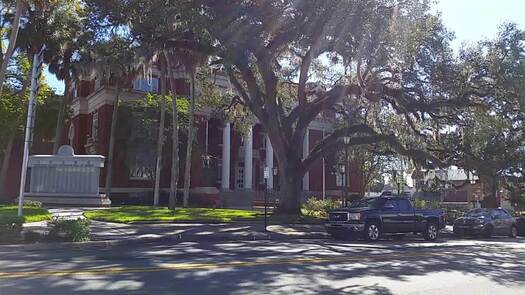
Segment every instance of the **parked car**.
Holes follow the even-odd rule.
[[[453,230],[457,236],[470,235],[482,235],[486,237],[489,237],[493,235],[504,235],[512,237],[516,237],[518,233],[518,228],[516,220],[506,210],[499,208],[477,208],[469,211],[462,217],[457,219],[454,223]]]
[[[440,230],[445,227],[444,215],[442,210],[414,209],[411,203],[407,198],[396,196],[383,196],[378,197],[363,199],[359,201],[352,203],[350,207],[333,210],[329,212],[325,228],[328,233],[335,237],[359,237],[363,236],[367,241],[377,241],[384,235],[394,235],[401,236],[408,233],[419,233],[423,234],[424,238],[432,241],[438,238]]]

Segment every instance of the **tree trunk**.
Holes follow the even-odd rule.
[[[300,215],[301,197],[301,180],[303,176],[298,173],[297,170],[290,167],[282,169],[282,165],[279,165],[279,173],[280,187],[279,196],[280,200],[279,207],[277,213],[281,214],[285,214]]]
[[[302,188],[301,186],[304,173],[301,173],[302,155],[303,155],[302,146],[298,149],[290,147],[297,146],[293,144],[288,148],[276,144],[272,145],[276,154],[277,158],[279,181],[280,190],[279,191],[279,201],[280,199],[279,207],[277,211],[278,214],[285,214],[300,215],[301,195]],[[300,143],[304,140],[300,139]]]
[[[494,176],[492,181],[491,194],[492,202],[491,207],[493,207],[494,208],[499,206],[497,197],[498,193],[498,183],[497,176]]]
[[[1,67],[0,72],[0,98],[3,91],[3,85],[5,81],[6,74],[8,65],[11,58],[13,54],[15,47],[20,24],[20,20],[23,8],[24,2],[21,0],[17,0],[16,4],[16,8],[14,20],[11,29],[9,40],[9,44],[6,52],[3,58]]]
[[[105,193],[108,198],[112,197],[111,196],[112,182],[113,160],[114,156],[114,151],[116,132],[117,123],[120,97],[121,87],[119,82],[117,79],[117,92],[114,101],[110,133],[109,147],[108,154],[108,158],[106,174]]]
[[[158,206],[160,197],[160,181],[162,162],[162,155],[164,140],[165,118],[165,112],[166,106],[165,102],[166,88],[166,64],[164,59],[161,59],[161,99],[160,104],[161,110],[159,126],[158,132],[157,149],[157,154],[155,176],[154,199],[154,206]]]
[[[175,82],[172,78],[171,64],[168,55],[165,51],[164,55],[166,60],[167,66],[167,70],[169,78],[171,90],[173,98],[172,103],[172,157],[171,174],[170,189],[169,202],[168,206],[170,210],[174,210],[176,206],[179,172],[179,141],[178,128],[179,130],[178,117],[177,98],[176,91]]]
[[[7,192],[6,187],[6,181],[9,164],[15,137],[15,133],[13,132],[10,136],[6,147],[4,151],[4,155],[0,172],[0,194],[4,194]]]
[[[195,101],[195,70],[193,67],[191,70],[191,87],[190,100],[191,100],[189,113],[188,134],[185,167],[184,183],[183,202],[183,206],[188,208],[189,198],[189,193],[191,178],[191,168],[192,150],[192,146],[194,134],[194,123]]]
[[[56,126],[55,135],[53,146],[53,154],[56,154],[60,145],[62,139],[63,133],[64,122],[65,112],[66,107],[71,100],[72,91],[71,78],[69,74],[66,74],[65,82],[65,86],[63,98],[60,104],[59,111],[57,118]],[[66,70],[69,71],[69,69]]]
[[[484,181],[487,185],[485,192],[485,196],[483,199],[482,206],[486,208],[493,208],[497,207],[497,201],[496,197],[498,188],[497,181],[495,177],[487,175]]]

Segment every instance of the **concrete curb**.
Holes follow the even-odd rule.
[[[315,234],[300,236],[289,236],[271,233],[267,234],[259,232],[253,235],[235,235],[221,234],[201,236],[192,234],[188,235],[176,235],[157,237],[135,237],[122,239],[104,240],[98,240],[83,242],[56,242],[28,244],[20,244],[0,245],[0,252],[12,250],[23,251],[65,250],[83,250],[112,247],[125,245],[132,246],[163,242],[164,243],[201,242],[247,241],[277,241],[326,240],[333,240],[328,234]],[[424,247],[426,241],[414,241],[415,244],[422,244],[423,246],[405,246],[396,244],[380,246],[385,249],[415,248],[419,248]],[[463,247],[463,245],[452,245],[440,244],[438,240],[438,244],[426,246],[431,248],[442,247]],[[351,240],[338,240],[344,242],[357,242],[367,246],[375,245],[357,240],[353,239]],[[449,238],[454,235],[443,233],[440,236],[440,240],[444,238]]]
[[[292,240],[323,239],[330,238],[329,234],[314,234],[302,236],[287,236],[278,234],[264,233],[259,233],[250,235],[231,235],[219,234],[202,236],[193,234],[187,235],[182,234],[158,237],[136,237],[120,239],[106,240],[95,240],[83,242],[54,242],[46,243],[24,244],[18,244],[0,245],[0,251],[13,249],[30,251],[47,250],[59,250],[63,249],[78,250],[93,248],[101,248],[124,245],[136,245],[162,242],[166,243],[170,242],[174,243],[187,242],[209,242],[232,241],[246,241],[269,240],[281,241]]]
[[[115,239],[105,239],[101,238],[85,242],[40,242],[32,244],[12,244],[0,245],[0,251],[14,248],[19,249],[21,247],[28,251],[59,249],[66,249],[79,250],[91,248],[101,248],[124,245],[136,245],[162,242],[166,243],[195,242],[210,242],[233,241],[252,241],[263,240],[286,241],[301,240],[324,239],[332,239],[328,233],[311,233],[295,235],[256,231],[249,234],[237,234],[219,233],[202,235],[194,234],[175,234],[153,237],[129,236],[125,236]],[[453,237],[453,233],[448,231],[442,231],[439,238],[448,238]],[[241,225],[247,225],[247,223],[238,223]],[[258,222],[254,224],[260,225]]]
[[[119,222],[100,220],[92,219],[90,220],[101,222],[105,222],[121,224],[136,225],[144,225],[167,224],[220,224],[237,225],[235,224],[244,225],[263,225],[264,221],[261,220],[257,221],[246,220],[246,221],[241,220],[237,220],[228,222],[222,221],[203,220],[183,221],[139,221],[123,223]],[[322,226],[325,222],[293,222],[285,223],[273,222],[269,220],[267,225],[318,225]]]

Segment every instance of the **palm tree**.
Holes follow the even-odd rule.
[[[16,2],[14,19],[11,26],[11,30],[10,34],[8,47],[6,53],[2,57],[2,62],[0,70],[0,98],[3,91],[3,85],[5,81],[6,74],[8,65],[11,58],[14,52],[19,30],[20,25],[20,21],[22,14],[25,9],[24,1],[18,0]]]
[[[188,207],[189,203],[189,191],[191,183],[191,165],[192,151],[194,136],[194,130],[195,110],[196,106],[195,87],[195,74],[198,66],[204,62],[207,57],[194,51],[185,51],[186,56],[185,63],[185,70],[189,72],[190,78],[190,108],[189,113],[188,136],[187,144],[186,149],[185,170],[184,179],[183,202],[183,207]]]
[[[168,207],[170,210],[174,210],[176,206],[177,192],[178,188],[179,168],[179,136],[178,132],[179,130],[177,98],[177,91],[175,85],[175,81],[173,78],[172,69],[172,65],[170,55],[168,51],[164,51],[164,57],[166,61],[168,75],[170,83],[172,99],[172,157],[171,172],[170,191]],[[172,56],[176,56],[173,53]]]
[[[56,10],[60,20],[54,27],[55,32],[52,44],[49,46],[53,54],[48,57],[48,68],[51,73],[55,74],[58,80],[63,80],[65,85],[56,125],[53,152],[56,153],[60,144],[64,128],[65,114],[66,107],[73,101],[73,86],[78,77],[78,71],[76,65],[79,61],[78,58],[86,51],[88,42],[92,38],[90,30],[85,30],[86,26],[86,13],[78,1],[71,1],[65,0]]]
[[[122,90],[131,84],[131,80],[137,71],[136,66],[135,49],[128,41],[116,36],[95,45],[92,58],[93,69],[98,77],[108,80],[108,82],[114,82],[116,87],[116,94],[114,98],[110,134],[105,184],[105,193],[108,198],[111,197],[113,168],[115,144],[120,98]]]

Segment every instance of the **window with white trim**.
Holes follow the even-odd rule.
[[[140,79],[135,79],[133,82],[133,89],[139,91],[146,92],[150,92],[157,93],[159,88],[159,79],[154,77],[155,78],[148,79],[138,78]]]

